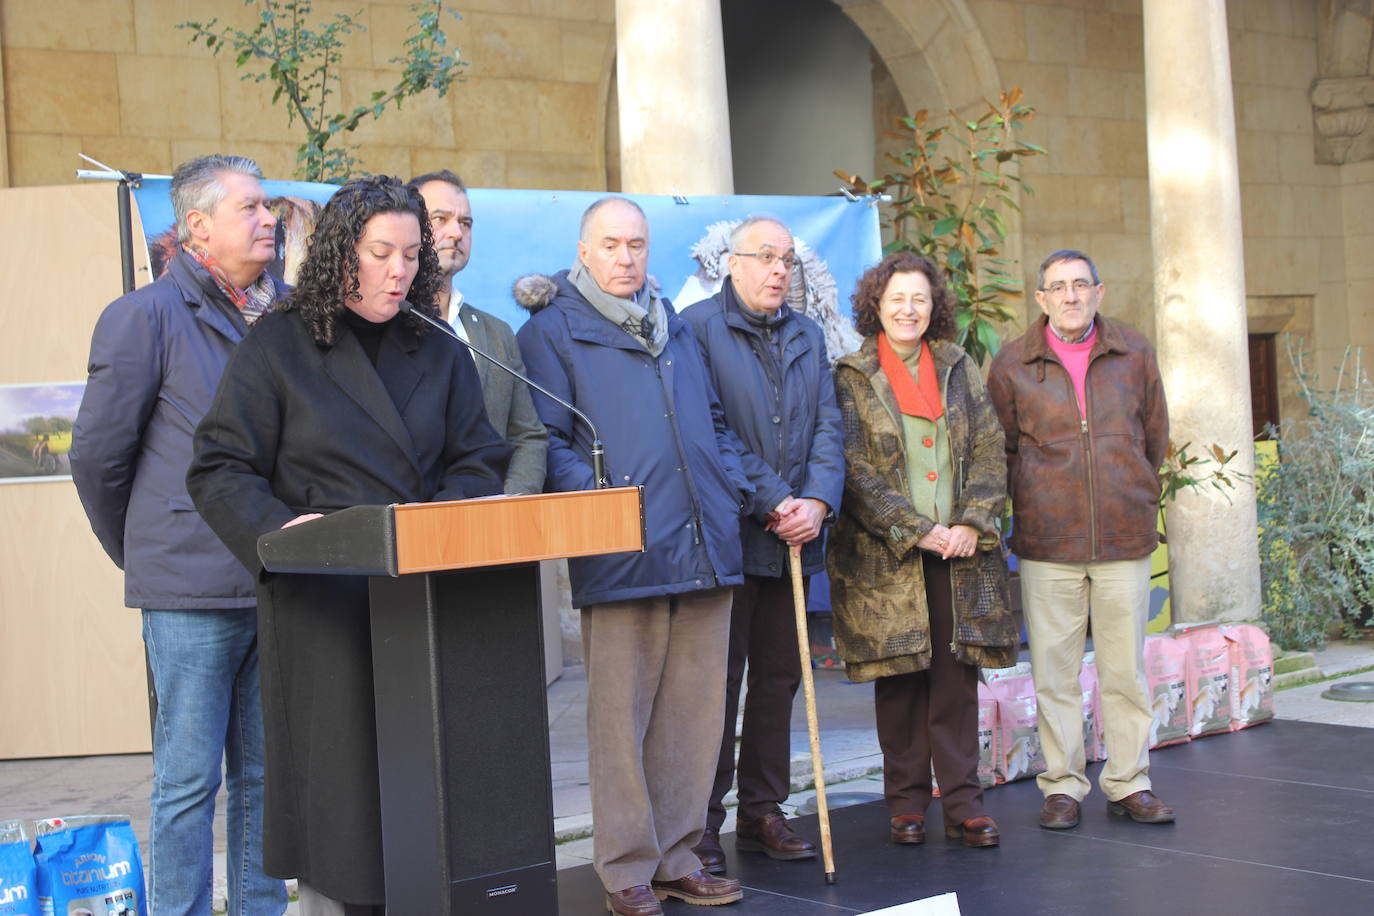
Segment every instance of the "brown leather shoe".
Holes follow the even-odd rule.
[[[816,845],[794,833],[782,812],[775,810],[759,818],[747,818],[737,815],[736,838],[736,850],[744,852],[761,852],[776,860],[793,860],[814,858],[816,854]]]
[[[726,870],[724,853],[720,844],[718,830],[709,826],[705,828],[701,841],[691,849],[701,862],[703,871],[713,874],[723,874]]]
[[[1133,820],[1140,823],[1172,823],[1175,819],[1175,812],[1149,790],[1142,790],[1115,801],[1109,801],[1107,806],[1109,814],[1120,816],[1128,816]]]
[[[637,885],[622,890],[609,893],[606,900],[608,911],[619,916],[663,916],[663,911],[660,905],[659,899],[648,885]]]
[[[1000,835],[997,825],[990,816],[982,815],[964,821],[955,825],[945,824],[945,832],[947,840],[961,840],[966,847],[990,847],[999,845]]]
[[[915,845],[925,843],[924,815],[907,814],[890,817],[890,838],[893,843]]]
[[[699,870],[673,881],[652,881],[652,890],[659,900],[664,900],[671,896],[690,904],[711,906],[732,903],[742,899],[743,894],[739,881],[731,878],[716,877]]]
[[[1039,824],[1042,828],[1051,829],[1070,829],[1076,827],[1080,821],[1081,807],[1079,802],[1068,795],[1055,793],[1047,796],[1042,806],[1039,816]]]

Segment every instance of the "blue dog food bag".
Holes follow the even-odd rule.
[[[127,818],[88,816],[44,820],[35,823],[37,843],[34,855],[37,868],[37,888],[41,916],[147,916],[143,871],[136,838]]]
[[[36,868],[29,842],[24,833],[22,822],[18,821],[0,822],[0,916],[39,916],[36,881]]]

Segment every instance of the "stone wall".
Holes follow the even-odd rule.
[[[1364,348],[1364,365],[1367,369],[1374,360],[1374,160],[1340,165],[1345,255],[1345,295],[1344,324],[1333,329],[1323,353],[1328,355],[1328,365],[1337,359],[1345,341]]]
[[[1228,4],[1238,132],[1247,293],[1252,296],[1304,296],[1312,302],[1310,331],[1301,327],[1301,318],[1280,330],[1303,338],[1318,367],[1330,364],[1334,349],[1343,345],[1347,299],[1345,281],[1347,264],[1340,167],[1318,164],[1309,91],[1317,76],[1316,3],[1271,0],[1255,3],[1233,0]]]
[[[298,137],[287,125],[284,108],[271,106],[267,86],[244,81],[226,52],[214,58],[203,45],[191,46],[177,23],[214,18],[244,26],[252,23],[254,10],[232,0],[6,0],[0,4],[0,35],[5,123],[0,150],[8,149],[8,183],[16,186],[70,183],[81,151],[115,167],[164,173],[193,155],[225,150],[256,157],[270,178],[292,177]],[[594,189],[605,187],[604,137],[607,84],[614,54],[614,0],[461,0],[462,21],[446,25],[449,38],[473,64],[444,100],[427,95],[353,135],[366,169],[405,176],[441,167],[455,169],[475,186]],[[350,36],[343,60],[343,97],[349,105],[390,84],[411,17],[405,3],[317,0],[316,9],[325,13],[362,11],[367,30]]]
[[[1150,236],[1144,112],[1143,41],[1139,2],[1024,3],[1001,0],[974,0],[969,4],[986,36],[1004,87],[1020,86],[1038,111],[1025,132],[1025,138],[1046,148],[1050,155],[1026,160],[1023,174],[1035,192],[1023,202],[1023,253],[1027,290],[1034,289],[1035,269],[1043,256],[1058,248],[1077,248],[1090,254],[1098,264],[1108,289],[1103,308],[1152,335]],[[1029,294],[1025,303],[1029,315],[1039,311]]]
[[[1038,259],[1057,247],[1077,247],[1089,252],[1099,262],[1110,290],[1103,306],[1153,336],[1153,320],[1142,23],[1137,0],[1062,0],[1042,3],[972,0],[969,4],[986,36],[1005,86],[1021,86],[1039,111],[1025,135],[1048,149],[1050,156],[1027,160],[1024,174],[1036,193],[1024,202],[1023,237],[1028,282]],[[1316,163],[1309,89],[1317,74],[1315,0],[1232,0],[1228,5],[1245,239],[1247,293],[1258,297],[1310,298],[1319,328],[1345,326],[1348,205],[1343,209],[1341,169]],[[1278,330],[1306,331],[1300,309]],[[1323,356],[1329,356],[1329,340],[1322,339]]]

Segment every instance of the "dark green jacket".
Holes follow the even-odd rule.
[[[893,391],[879,365],[875,337],[869,337],[858,352],[840,359],[835,368],[837,399],[844,425],[846,469],[843,505],[827,548],[837,647],[852,680],[861,681],[928,669],[931,653],[928,604],[918,541],[932,529],[935,521],[917,512],[910,503],[899,411]],[[953,342],[931,340],[930,345],[937,369],[955,473],[952,525],[965,524],[994,539],[1007,497],[1003,432],[973,361]],[[956,658],[965,664],[1002,668],[1015,662],[1017,635],[1009,610],[1006,565],[999,544],[972,557],[951,560]]]

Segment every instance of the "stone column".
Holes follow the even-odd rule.
[[[628,193],[703,195],[728,195],[734,192],[722,28],[719,4],[713,0],[616,0],[617,61],[622,189]]]
[[[1240,199],[1225,0],[1143,0],[1148,154],[1157,338],[1160,363],[1169,402],[1172,440],[1197,454],[1212,443],[1240,451],[1229,467],[1249,473],[1254,471]],[[1257,618],[1261,607],[1254,490],[1244,484],[1227,499],[1212,489],[1184,491],[1167,511],[1172,609],[1174,621]]]

